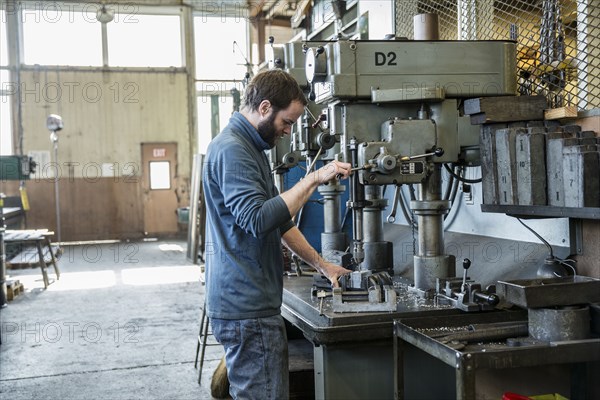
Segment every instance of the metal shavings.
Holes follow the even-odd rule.
[[[415,329],[419,332],[429,336],[440,336],[440,334],[445,334],[464,331],[470,330],[468,325],[463,326],[456,326],[450,327],[446,326],[430,328],[423,328]]]

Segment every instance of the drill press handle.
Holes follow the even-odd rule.
[[[417,155],[413,156],[404,156],[400,158],[400,161],[408,161],[419,158],[423,158],[433,156],[440,157],[445,154],[444,153],[444,149],[440,147],[436,148],[431,152]]]
[[[471,260],[467,258],[465,258],[463,259],[463,263],[462,265],[464,270],[463,273],[463,279],[462,283],[463,287],[465,286],[467,278],[467,270],[470,268],[471,264]]]

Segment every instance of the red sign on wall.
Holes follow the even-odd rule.
[[[166,157],[166,149],[164,148],[154,148],[153,151],[153,157],[157,158],[161,158]]]

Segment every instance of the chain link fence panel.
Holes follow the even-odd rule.
[[[542,94],[547,97],[549,105],[553,108],[576,106],[580,111],[600,107],[600,0],[535,0],[531,1],[515,0],[496,1],[492,0],[460,0],[440,1],[426,0],[408,1],[396,0],[396,35],[413,40],[413,15],[429,13],[438,15],[440,40],[513,40],[517,42],[517,74],[519,94],[526,95]]]

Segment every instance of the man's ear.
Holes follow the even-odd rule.
[[[261,116],[264,116],[268,113],[271,108],[271,104],[269,100],[264,100],[260,103],[259,108],[259,112]]]

